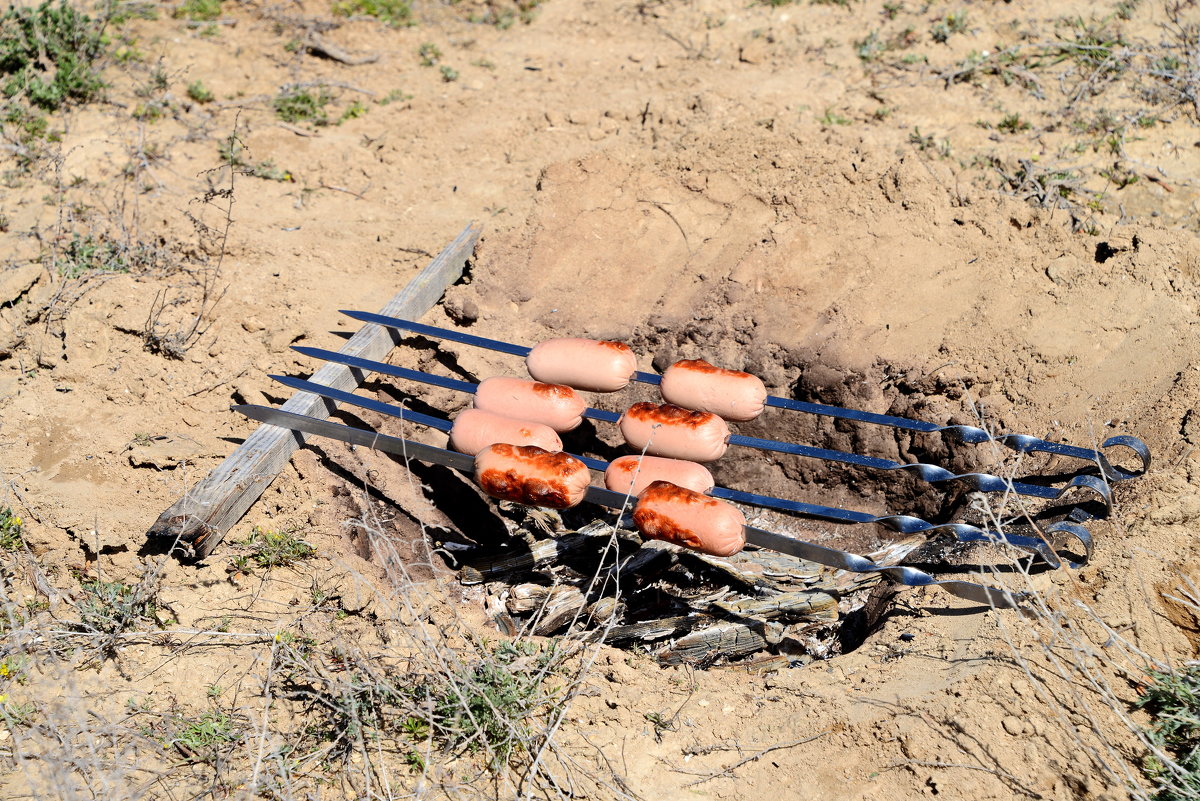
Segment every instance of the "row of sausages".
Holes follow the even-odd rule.
[[[645,538],[665,541],[716,556],[732,556],[745,546],[744,515],[732,505],[669,481],[648,480],[638,494],[632,520]],[[535,446],[501,444],[491,444],[475,456],[475,477],[480,486],[491,496],[528,505],[560,509],[569,508],[583,502],[590,484],[590,471],[582,461],[563,452],[551,452]],[[606,483],[615,466],[624,461],[617,471],[626,476],[646,471],[646,463],[637,471],[637,457],[623,457],[611,465],[606,474]]]
[[[625,343],[572,338],[546,340],[533,348],[525,359],[529,373],[537,382],[563,385],[588,391],[609,392],[625,389],[636,373],[636,358],[631,348]],[[683,360],[669,367],[662,376],[660,391],[667,403],[686,409],[714,414],[726,420],[747,421],[756,418],[764,409],[768,395],[765,385],[760,379],[748,373],[716,367],[702,360]]]
[[[731,556],[745,546],[744,515],[732,505],[704,495],[714,487],[713,475],[699,462],[713,462],[725,453],[730,432],[725,420],[749,421],[762,412],[768,394],[761,380],[747,373],[717,368],[699,359],[673,364],[662,376],[661,391],[666,404],[636,403],[623,414],[617,424],[628,445],[647,455],[618,457],[605,470],[606,488],[638,497],[632,518],[642,535],[718,556]],[[636,356],[624,343],[581,339],[552,339],[535,346],[525,360],[533,381],[508,377],[487,378],[477,386],[473,407],[457,415],[450,433],[450,447],[475,457],[476,480],[490,496],[525,504],[562,510],[582,502],[592,481],[587,465],[562,451],[560,433],[572,430],[581,423],[588,404],[575,390],[611,392],[625,388],[636,374]]]

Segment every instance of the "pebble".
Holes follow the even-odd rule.
[[[1021,734],[1024,728],[1023,723],[1018,717],[1010,715],[1005,717],[1002,721],[1002,726],[1007,733],[1014,736]]]

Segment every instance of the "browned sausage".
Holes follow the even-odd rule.
[[[465,409],[456,416],[449,437],[450,448],[473,456],[492,444],[501,443],[516,445],[533,445],[549,451],[558,451],[562,449],[561,440],[551,428],[543,424],[505,417],[477,409]]]
[[[657,405],[647,402],[640,402],[630,407],[618,422],[622,435],[631,447],[655,455],[700,462],[710,462],[720,458],[725,453],[730,432],[725,421],[712,413],[687,410],[670,404]]]
[[[647,538],[665,541],[715,556],[730,556],[740,551],[745,545],[744,516],[738,509],[723,501],[662,481],[656,481],[640,494],[633,517],[640,532]]]
[[[600,392],[611,392],[626,388],[636,370],[636,357],[629,346],[619,342],[572,338],[558,338],[544,341],[535,346],[526,358],[527,369],[533,378],[542,382],[567,385],[578,389]]]
[[[567,454],[559,452],[552,453],[538,447],[495,444],[484,449],[475,456],[475,476],[480,485],[490,496],[527,505],[559,509],[569,508],[582,501],[590,483],[590,471],[583,462]]]
[[[621,457],[611,462],[605,473],[605,484],[609,490],[637,496],[654,481],[665,481],[701,493],[706,493],[715,486],[713,477],[706,467],[695,462],[651,456],[630,455]]]
[[[685,360],[675,363],[664,372],[660,388],[662,396],[667,402],[685,408],[714,413],[727,420],[744,421],[752,420],[763,411],[768,392],[764,384],[759,378],[748,373],[716,367],[703,360]]]
[[[543,383],[511,377],[491,377],[478,384],[473,403],[476,408],[502,416],[542,423],[559,432],[569,431],[580,425],[587,402],[569,386]]]

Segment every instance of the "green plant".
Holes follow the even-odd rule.
[[[226,713],[209,710],[192,719],[175,713],[166,719],[167,731],[159,738],[164,748],[175,747],[182,752],[191,764],[212,764],[217,761],[221,750],[240,741],[243,736],[234,718]]]
[[[964,9],[952,12],[948,12],[930,28],[931,36],[935,42],[944,43],[949,39],[952,34],[965,32],[967,28],[967,13]]]
[[[218,151],[221,161],[242,174],[262,179],[284,182],[294,181],[294,177],[289,170],[279,169],[270,159],[254,163],[244,159],[245,148],[237,135],[233,134],[220,141],[218,145]]]
[[[98,579],[84,579],[80,584],[82,595],[74,604],[80,618],[75,627],[79,630],[88,633],[117,634],[132,630],[142,623],[151,622],[157,623],[157,585],[153,582],[143,582],[133,586],[122,582],[108,582]]]
[[[458,71],[448,65],[443,65],[439,68],[444,82],[451,82],[456,81],[459,77]]]
[[[1190,664],[1177,671],[1154,671],[1150,673],[1151,682],[1135,706],[1151,714],[1152,723],[1147,735],[1150,742],[1160,754],[1167,755],[1174,764],[1169,765],[1157,754],[1148,755],[1143,764],[1143,771],[1156,785],[1156,801],[1193,801],[1200,796],[1200,665]]]
[[[267,569],[290,566],[313,555],[315,551],[312,546],[298,537],[294,530],[286,529],[278,532],[255,526],[244,545],[250,549],[249,560],[257,567]]]
[[[86,102],[97,97],[105,86],[99,74],[98,63],[107,48],[103,22],[96,21],[61,0],[57,5],[48,0],[35,8],[12,6],[0,17],[0,91],[7,97],[22,96],[29,104],[52,111],[70,102]]]
[[[369,107],[365,105],[359,100],[354,100],[343,112],[339,118],[338,125],[348,120],[356,119],[362,117],[369,111]]]
[[[188,85],[187,90],[188,96],[194,101],[200,103],[208,103],[214,100],[214,94],[205,86],[201,80],[196,80]]]
[[[871,62],[877,60],[886,48],[885,44],[876,31],[872,31],[864,38],[855,43],[856,52],[860,60],[867,62]]]
[[[345,17],[358,15],[374,17],[392,26],[410,25],[414,24],[411,3],[407,0],[339,0],[333,4],[332,10],[334,14]]]
[[[71,239],[58,255],[54,265],[55,271],[64,278],[73,279],[92,273],[130,273],[131,267],[128,257],[128,249],[120,243],[107,239],[98,238],[90,234],[81,236],[74,232]]]
[[[222,0],[186,0],[177,8],[174,14],[175,18],[183,18],[196,22],[217,20],[220,16],[222,9]]]
[[[274,100],[273,104],[277,115],[282,120],[290,123],[305,122],[317,125],[328,125],[328,117],[324,108],[333,100],[323,88],[314,94],[306,89],[297,87],[283,90]]]
[[[851,120],[827,108],[824,113],[818,120],[823,126],[830,127],[836,125],[844,126],[851,124]]]
[[[413,95],[406,93],[399,89],[393,89],[376,103],[381,106],[385,106],[395,102],[402,102],[412,99]]]
[[[484,750],[489,753],[493,767],[499,767],[528,740],[530,721],[554,707],[558,701],[556,693],[544,690],[543,680],[557,662],[558,654],[552,649],[542,650],[534,643],[515,641],[500,643],[490,654],[485,647],[474,664],[465,666],[458,672],[422,689],[421,694],[432,708],[431,732],[451,750]]]
[[[442,55],[440,49],[433,43],[427,42],[420,45],[417,52],[421,65],[427,67],[431,67],[437,64]]]
[[[23,534],[23,520],[8,506],[0,507],[0,550],[14,551],[22,548],[24,544]]]
[[[1021,118],[1016,112],[1005,116],[996,126],[998,130],[1007,133],[1014,134],[1031,128],[1030,123]]]

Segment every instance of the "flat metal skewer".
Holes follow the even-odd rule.
[[[882,566],[863,556],[802,541],[746,525],[744,529],[747,543],[826,566],[858,573],[880,573],[896,583],[906,586],[939,586],[955,596],[997,608],[1015,608],[1026,594],[958,580],[940,580],[926,572],[903,566]],[[232,410],[260,422],[386,452],[403,458],[435,463],[464,472],[474,472],[474,459],[466,455],[383,434],[258,405],[237,405]],[[584,499],[599,505],[618,510],[626,509],[631,499],[629,495],[593,486],[588,489]]]
[[[1112,464],[1104,453],[1097,450],[1064,444],[1022,434],[990,434],[980,427],[963,425],[940,425],[918,420],[784,398],[769,395],[765,405],[810,414],[885,426],[927,434],[946,433],[967,444],[978,444],[993,441],[1020,453],[1043,452],[1081,460],[1094,464],[1108,481],[1119,481],[1142,476],[1150,466],[1151,453],[1143,441],[1130,435],[1116,435],[1105,440],[1101,445],[1102,450],[1119,445],[1132,450],[1142,462],[1141,469],[1127,470]],[[405,331],[523,357],[527,356],[531,348],[375,313],[349,310],[340,312],[360,321],[377,324],[398,331]],[[658,374],[638,371],[632,379],[641,383],[659,385],[662,379]]]
[[[1090,559],[1093,543],[1090,533],[1081,525],[1064,521],[1052,524],[1043,530],[1044,536],[1031,537],[984,530],[970,524],[960,523],[933,524],[916,517],[905,515],[873,515],[868,513],[777,498],[754,493],[716,487],[708,493],[714,497],[766,508],[771,508],[842,523],[861,524],[878,524],[904,534],[951,532],[960,543],[985,542],[993,544],[1004,544],[1037,554],[1052,568],[1058,569],[1063,563],[1049,544],[1049,534],[1066,533],[1078,539],[1085,549],[1081,562],[1066,561],[1071,568],[1081,567]],[[408,410],[398,406],[294,377],[270,375],[271,379],[293,389],[310,393],[448,433],[454,425],[449,420]],[[594,470],[604,472],[610,464],[602,460],[569,453]]]
[[[729,437],[729,444],[881,470],[912,472],[928,483],[963,481],[979,491],[994,493],[1012,493],[1058,501],[1078,488],[1093,492],[1099,497],[1106,513],[1111,510],[1111,489],[1101,478],[1088,475],[1073,476],[1062,488],[1012,481],[990,474],[976,472],[956,474],[940,466],[922,463],[903,463],[877,457],[865,456],[812,446],[751,437],[736,434]],[[294,350],[308,356],[386,375],[418,381],[449,389],[474,394],[478,384],[435,376],[377,361],[349,356],[332,351],[304,346],[293,346]],[[587,407],[582,416],[615,424],[621,416],[616,413]]]

